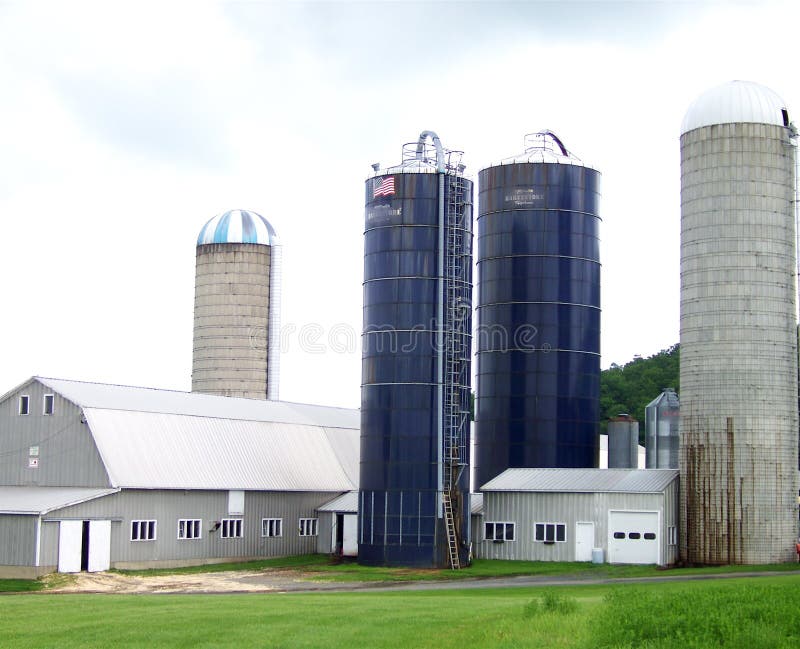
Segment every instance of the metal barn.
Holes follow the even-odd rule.
[[[599,561],[625,563],[669,565],[678,561],[678,508],[679,472],[674,470],[596,469],[510,469],[481,487],[484,495],[482,529],[474,531],[474,551],[476,557],[493,559],[551,561]]]
[[[36,377],[0,398],[0,576],[33,577],[57,570],[68,572],[117,568],[166,567],[318,552],[320,529],[317,508],[358,486],[359,412],[355,410],[49,379]]]

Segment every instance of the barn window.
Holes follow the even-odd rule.
[[[485,522],[485,540],[490,541],[495,541],[499,542],[504,541],[515,541],[515,523],[511,522]]]
[[[652,532],[645,532],[643,536],[645,540],[655,540],[656,538],[656,534]]]
[[[201,531],[202,519],[179,519],[178,524],[178,539],[201,539]]]
[[[534,540],[537,542],[552,543],[559,542],[566,542],[566,525],[563,523],[555,523],[543,522],[534,524]]]
[[[623,532],[614,532],[613,534],[613,538],[616,539],[624,539],[625,537],[625,533]]]
[[[239,518],[234,519],[221,519],[221,538],[239,538],[243,537],[243,519]]]
[[[299,536],[317,536],[318,519],[314,518],[300,518],[299,521]]]
[[[131,523],[131,530],[130,541],[152,541],[156,540],[156,520],[133,520]]]
[[[19,406],[18,411],[19,415],[29,415],[29,395],[21,395],[19,398]]]
[[[632,540],[638,540],[641,538],[641,534],[638,532],[631,532],[628,534],[628,538]]]
[[[282,536],[282,519],[278,518],[263,518],[261,524],[261,537],[278,537]]]
[[[43,415],[54,415],[54,394],[45,394],[43,397]]]

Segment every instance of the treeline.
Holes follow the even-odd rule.
[[[601,433],[606,433],[608,419],[622,413],[628,413],[640,422],[640,441],[644,441],[645,407],[667,387],[672,388],[679,393],[679,344],[676,344],[647,358],[638,357],[622,366],[613,363],[609,369],[601,371],[600,386],[600,401]]]

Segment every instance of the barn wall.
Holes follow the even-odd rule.
[[[336,495],[329,492],[245,492],[244,516],[228,516],[228,491],[134,490],[124,491],[55,512],[47,516],[49,520],[72,519],[112,519],[111,538],[111,567],[132,568],[153,565],[170,566],[198,564],[231,560],[312,554],[318,552],[318,536],[301,537],[298,530],[299,518],[315,518],[316,508]],[[131,524],[132,520],[157,520],[157,537],[155,541],[131,541]],[[243,518],[243,538],[221,538],[221,529],[211,530],[223,518]],[[177,539],[178,519],[201,519],[201,539]],[[282,518],[282,537],[262,538],[261,533],[261,518]]]
[[[79,408],[39,382],[34,380],[7,395],[0,403],[0,484],[7,486],[45,486],[104,487],[111,486],[88,427]],[[43,415],[44,394],[54,394],[54,411],[52,415]],[[22,395],[29,396],[29,415],[19,415],[19,400]]]

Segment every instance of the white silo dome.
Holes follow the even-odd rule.
[[[771,89],[757,83],[746,81],[731,81],[706,91],[693,102],[685,114],[681,128],[681,134],[705,126],[730,123],[759,123],[783,126],[789,126],[789,118],[785,103],[781,97]]]

